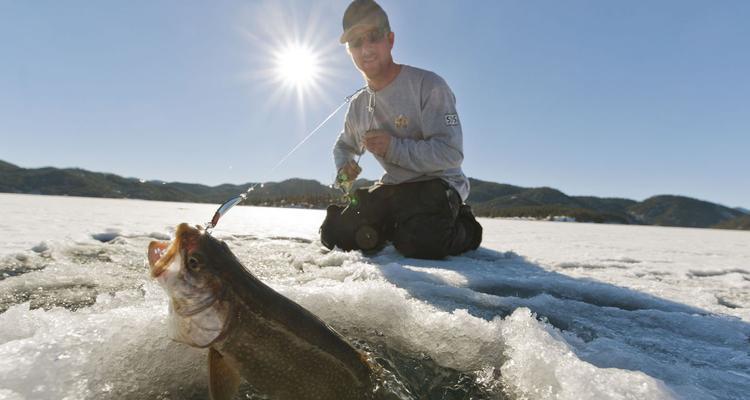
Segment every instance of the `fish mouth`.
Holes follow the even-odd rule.
[[[164,272],[171,263],[175,256],[184,250],[191,251],[198,246],[198,242],[204,231],[199,227],[192,227],[186,223],[181,223],[177,228],[175,234],[175,238],[172,242],[160,241],[154,241],[150,242],[147,253],[151,276],[152,278],[156,278]]]
[[[152,241],[148,247],[148,259],[152,278],[156,278],[166,269],[166,265],[170,263],[176,253],[173,249],[175,246],[170,247],[170,242],[160,241]]]

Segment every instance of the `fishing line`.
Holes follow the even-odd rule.
[[[367,86],[366,86],[357,90],[353,93],[345,98],[344,102],[342,103],[335,109],[305,137],[284,156],[280,160],[269,172],[268,175],[272,174],[280,166],[294,153],[318,131],[355,96],[368,88]],[[205,229],[208,231],[216,226],[220,218],[232,208],[247,198],[248,194],[254,190],[260,184],[262,188],[263,183],[258,182],[254,184],[244,192],[235,197],[229,199],[218,208],[210,222],[206,223]]]

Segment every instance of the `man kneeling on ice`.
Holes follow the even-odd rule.
[[[482,228],[467,205],[463,204],[469,194],[469,183],[461,168],[463,157],[462,131],[455,105],[455,97],[445,81],[435,73],[406,65],[394,63],[391,52],[395,38],[383,9],[372,0],[355,0],[346,9],[343,19],[343,33],[339,41],[345,44],[354,64],[366,80],[367,88],[352,99],[346,117],[343,131],[336,141],[333,153],[338,172],[337,183],[347,189],[362,170],[353,159],[368,150],[386,170],[380,181],[371,187],[358,189],[350,196],[352,200],[348,207],[328,206],[326,218],[321,227],[321,242],[330,249],[337,247],[347,250],[377,251],[390,240],[399,252],[409,257],[436,259],[476,249],[482,241]]]

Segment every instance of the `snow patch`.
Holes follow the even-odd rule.
[[[659,380],[640,372],[598,368],[579,359],[566,343],[560,332],[541,322],[537,321],[527,308],[519,308],[510,316],[501,322],[502,333],[507,345],[506,355],[510,360],[501,367],[503,382],[512,394],[521,399],[548,399],[595,400],[613,398],[652,399],[670,399],[676,396]]]
[[[171,239],[170,235],[165,233],[157,232],[152,232],[148,234],[148,237],[154,239],[158,240],[167,241]]]

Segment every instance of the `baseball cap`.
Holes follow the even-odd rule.
[[[385,29],[386,31],[390,31],[390,27],[387,15],[383,9],[373,0],[354,0],[347,8],[343,17],[343,32],[340,38],[340,43],[345,43],[349,41],[351,33],[356,29],[365,28]]]

